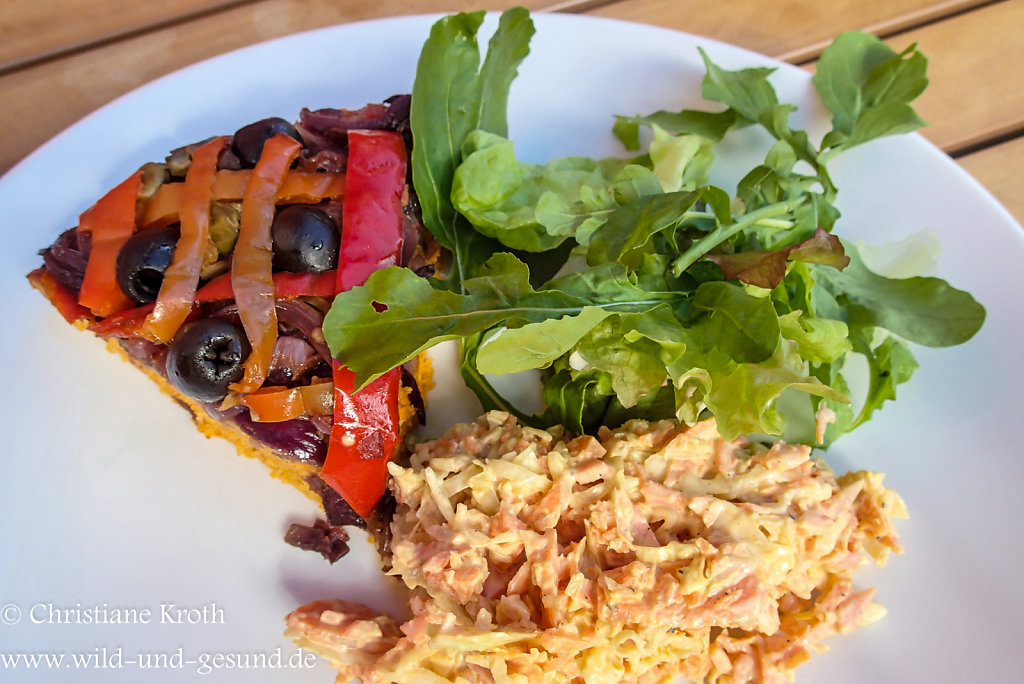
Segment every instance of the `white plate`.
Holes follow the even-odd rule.
[[[333,567],[280,541],[289,521],[313,519],[314,505],[266,475],[258,463],[235,457],[227,443],[201,438],[186,415],[137,372],[104,351],[102,343],[67,326],[22,276],[40,263],[35,251],[48,244],[100,195],[148,159],[161,159],[168,149],[272,115],[295,117],[301,107],[356,106],[409,90],[420,46],[434,17],[414,17],[340,26],[261,44],[185,69],[123,97],[65,131],[0,179],[0,205],[4,213],[0,271],[6,323],[2,339],[4,465],[0,489],[0,621],[0,645],[0,653],[66,653],[61,667],[0,668],[0,680],[26,682],[332,682],[329,667],[295,667],[296,648],[281,637],[283,615],[304,601],[333,596],[359,599],[384,610],[401,604],[384,586],[358,538],[357,552]],[[861,576],[891,610],[887,619],[852,636],[831,640],[832,651],[799,668],[797,681],[829,683],[1011,681],[1019,677],[1018,621],[1024,610],[1019,501],[1024,468],[1018,436],[1024,371],[1018,346],[1022,330],[1024,232],[978,184],[919,136],[873,142],[837,161],[834,168],[843,210],[840,232],[875,243],[932,228],[944,243],[940,274],[973,293],[989,308],[987,324],[973,342],[951,350],[919,350],[921,369],[899,399],[828,455],[835,466],[886,470],[889,484],[902,492],[914,518],[899,526],[909,553]],[[695,105],[703,71],[695,46],[729,69],[774,62],[714,41],[650,27],[576,16],[540,15],[532,52],[513,88],[510,121],[522,157],[538,161],[567,153],[608,154],[620,151],[610,134],[611,115]],[[820,134],[828,124],[805,72],[782,64],[776,80],[781,99],[802,105],[795,122]],[[79,609],[79,621],[133,608],[135,624],[64,624],[49,609]],[[171,624],[160,613],[164,605],[207,610],[200,624]],[[274,654],[279,649],[285,661],[279,669],[226,662],[229,655]],[[446,414],[434,413],[435,422],[471,417],[477,407],[457,395]],[[746,134],[730,143],[751,163],[761,154],[743,149],[764,139]],[[200,660],[217,655],[220,667],[200,678]],[[150,661],[157,668],[141,671],[146,654],[165,654]],[[93,657],[76,669],[71,653]]]

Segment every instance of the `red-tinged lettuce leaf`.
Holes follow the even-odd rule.
[[[736,280],[768,289],[773,289],[781,283],[786,274],[788,261],[800,261],[829,266],[841,271],[850,261],[839,238],[819,227],[811,238],[792,246],[770,251],[762,250],[754,250],[728,254],[708,254],[707,258],[712,261],[721,269],[726,280]]]

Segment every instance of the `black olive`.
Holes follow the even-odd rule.
[[[279,211],[275,217],[271,228],[273,244],[273,268],[278,271],[303,272],[324,272],[337,267],[340,242],[339,230],[334,220],[325,211],[306,205],[291,205]]]
[[[116,260],[116,279],[123,292],[136,303],[143,304],[154,301],[158,296],[165,272],[171,262],[180,233],[177,225],[168,227],[148,229],[137,232],[121,247]]]
[[[244,167],[254,167],[262,152],[265,142],[279,132],[289,136],[301,143],[302,139],[295,126],[281,117],[272,117],[255,122],[243,127],[234,134],[232,142],[232,149]]]
[[[244,362],[251,349],[243,330],[232,323],[221,319],[201,318],[185,324],[178,332],[169,344],[166,361],[166,372],[171,384],[187,396],[202,402],[217,402],[225,398],[230,384],[241,380],[244,374]]]

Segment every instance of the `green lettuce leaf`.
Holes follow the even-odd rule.
[[[451,194],[454,207],[482,233],[497,240],[507,247],[532,252],[551,251],[576,232],[579,227],[591,223],[600,224],[616,204],[613,189],[614,179],[626,164],[625,160],[613,159],[599,161],[584,157],[560,158],[541,166],[516,160],[512,142],[502,137],[482,131],[474,131],[468,134],[463,145],[463,161],[455,171]]]

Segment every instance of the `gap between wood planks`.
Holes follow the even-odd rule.
[[[262,0],[223,0],[204,8],[169,16],[163,19],[88,40],[0,64],[0,76],[22,69],[87,51],[99,47],[211,16],[250,4],[259,4]],[[883,39],[949,19],[993,5],[1000,4],[1011,0],[947,0],[927,8],[888,19],[860,28]],[[1016,124],[1004,130],[997,131],[983,140],[971,141],[945,151],[951,156],[957,158],[1024,136],[1024,124]],[[580,14],[628,0],[561,0],[543,7],[541,11]],[[820,41],[774,57],[799,66],[811,65],[828,45],[830,41]]]
[[[0,76],[51,61],[75,55],[93,49],[211,16],[247,5],[259,4],[262,0],[223,0],[206,7],[171,15],[160,19],[67,45],[16,58],[0,63]],[[581,13],[612,3],[618,0],[563,0],[544,7],[543,11],[556,12]]]
[[[983,140],[969,142],[961,146],[945,150],[948,155],[954,159],[958,159],[977,152],[1003,144],[1008,143],[1019,138],[1024,138],[1024,123],[1022,123],[990,136]]]
[[[889,38],[901,33],[953,18],[992,5],[1010,1],[1008,0],[948,0],[922,10],[895,17],[859,29],[883,39]],[[777,59],[801,66],[813,63],[830,43],[830,40],[816,43],[776,56]]]
[[[920,11],[893,18],[860,29],[884,39],[950,19],[991,6],[1008,2],[1011,0],[949,0]],[[962,144],[943,149],[949,156],[955,159],[999,145],[1024,136],[1024,123],[1017,122],[1004,129],[990,134],[984,139],[966,141]],[[813,63],[828,45],[828,40],[777,56],[778,59],[800,66],[807,66]]]

